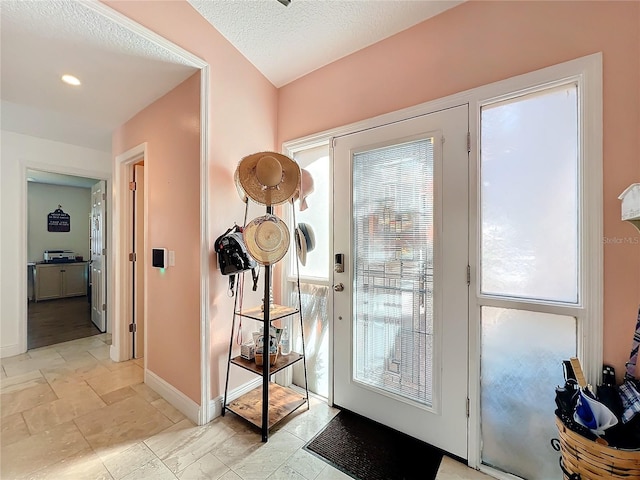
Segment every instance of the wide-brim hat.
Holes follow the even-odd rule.
[[[295,231],[295,239],[297,254],[302,265],[306,265],[306,261],[307,253],[315,249],[315,235],[311,226],[305,223],[299,223]]]
[[[271,265],[277,262],[284,257],[289,248],[290,236],[289,231],[285,223],[275,215],[268,214],[263,216],[256,218],[246,225],[243,231],[243,238],[249,254],[261,265]]]
[[[269,151],[263,151],[244,157],[237,166],[237,178],[245,194],[257,203],[268,206],[283,204],[292,198],[299,186],[301,174],[299,165],[293,160],[285,155]]]
[[[305,210],[309,207],[308,206],[306,199],[307,196],[314,192],[314,181],[312,176],[310,172],[305,169],[301,169],[301,174],[300,183],[293,197],[294,201],[296,200],[300,200],[299,208],[301,212]]]
[[[234,173],[234,182],[239,196],[245,204],[248,200],[248,197],[244,191],[244,190],[239,180],[239,171],[237,168]]]

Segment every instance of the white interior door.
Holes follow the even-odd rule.
[[[106,216],[106,181],[100,181],[93,185],[91,191],[92,204],[91,215],[91,246],[91,261],[90,265],[91,285],[91,317],[92,321],[102,333],[106,331],[106,263],[105,258],[106,236],[105,222]]]
[[[439,112],[337,138],[334,143],[334,254],[344,254],[344,273],[334,273],[334,404],[370,418],[463,458],[467,458],[468,316],[468,107],[464,105]]]

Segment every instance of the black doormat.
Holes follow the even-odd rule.
[[[314,454],[350,476],[360,480],[406,480],[419,478],[423,480],[435,480],[444,453],[433,446],[349,411],[342,410],[331,420],[327,426],[305,445],[304,449]]]

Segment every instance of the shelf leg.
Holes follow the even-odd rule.
[[[232,324],[228,354],[228,359],[226,375],[224,395],[221,413],[222,416],[224,416],[226,411],[229,376],[231,363],[233,340],[235,327],[236,313],[238,299],[238,295],[237,290],[234,301],[233,311]],[[236,279],[239,281],[243,281],[243,279]]]
[[[264,323],[263,328],[263,376],[262,399],[262,441],[267,443],[268,439],[269,411],[269,380],[270,358],[270,298],[271,276],[271,265],[264,266],[265,273],[264,278],[263,319]],[[266,206],[267,214],[273,213],[273,206]]]

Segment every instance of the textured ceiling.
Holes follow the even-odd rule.
[[[111,131],[197,71],[180,57],[104,16],[85,3],[66,0],[26,1],[0,0],[1,69],[2,129],[108,151],[111,146]],[[82,80],[81,87],[71,87],[61,82],[59,77],[64,73],[71,73]]]
[[[149,104],[172,89],[195,72],[195,67],[151,40],[135,33],[103,13],[109,8],[94,0],[0,0],[0,89],[2,129],[24,134],[106,151],[111,150],[111,132]],[[192,5],[277,87],[461,3],[461,1],[391,0],[294,0],[286,7],[276,0],[189,0]],[[62,73],[73,73],[84,83],[76,89],[59,81]],[[160,9],[163,1],[148,0]]]
[[[190,4],[220,32],[278,88],[314,70],[423,21],[463,2],[455,0],[437,1],[409,0],[293,0],[287,7],[276,0],[189,0]]]

